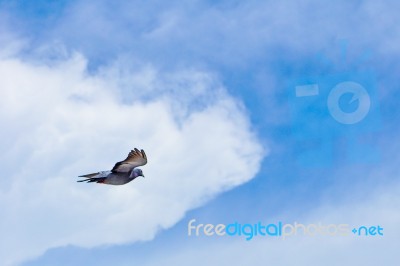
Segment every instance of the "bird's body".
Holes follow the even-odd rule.
[[[86,178],[77,182],[86,182],[90,183],[93,182],[112,185],[122,185],[130,182],[139,176],[144,176],[142,170],[134,167],[141,166],[147,164],[147,156],[143,150],[140,151],[136,148],[130,152],[127,158],[123,161],[116,163],[112,170],[108,171],[102,171],[95,173],[84,175],[78,176],[80,177]]]
[[[122,185],[128,183],[137,177],[130,177],[130,175],[129,174],[121,173],[113,173],[111,172],[105,179],[103,183],[105,184],[116,185]]]

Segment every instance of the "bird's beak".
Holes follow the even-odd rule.
[[[144,177],[146,176],[142,175],[143,178],[146,178]]]

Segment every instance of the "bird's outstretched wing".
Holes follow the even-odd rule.
[[[126,173],[132,170],[133,168],[144,165],[147,163],[147,157],[144,151],[145,150],[140,150],[140,151],[136,148],[130,152],[125,160],[116,163],[112,170],[113,173]]]

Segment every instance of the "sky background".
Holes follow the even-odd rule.
[[[398,241],[400,236],[399,123],[400,25],[397,11],[400,7],[398,1],[147,1],[118,1],[91,0],[41,1],[0,1],[0,122],[3,126],[0,135],[2,177],[0,181],[0,260],[3,265],[204,265],[206,257],[209,265],[399,265]],[[187,237],[187,224],[194,218],[199,223],[276,223],[345,223],[354,226],[384,226],[384,236],[368,237],[295,237],[285,240],[260,236],[248,242],[242,237]],[[120,187],[75,183],[78,175],[109,169],[134,147],[143,148],[149,156],[149,163],[142,168],[146,177]],[[329,94],[337,84],[348,81],[357,82],[367,90],[371,104],[363,121],[348,125],[337,122],[329,112],[327,101]],[[351,101],[352,94],[344,94],[337,103],[344,112],[353,113],[362,105],[361,100]],[[295,87],[305,84],[318,84],[320,94],[312,97],[295,97]]]

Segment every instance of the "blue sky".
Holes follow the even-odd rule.
[[[331,3],[319,1],[183,1],[54,1],[3,1],[0,5],[0,54],[2,74],[3,98],[0,121],[10,126],[2,133],[5,173],[13,178],[1,180],[3,202],[13,202],[3,205],[4,227],[19,221],[32,219],[33,223],[18,222],[23,229],[20,234],[10,231],[7,236],[13,248],[21,246],[21,255],[7,255],[5,261],[11,265],[177,265],[198,264],[207,253],[213,265],[227,264],[240,265],[246,261],[261,266],[268,260],[272,265],[351,264],[375,265],[376,259],[369,250],[378,249],[384,265],[398,265],[399,256],[393,251],[400,232],[395,226],[400,220],[398,212],[399,195],[398,162],[399,98],[398,82],[400,29],[396,12],[399,4],[394,1],[336,1]],[[239,238],[191,238],[187,236],[187,222],[193,218],[204,223],[295,221],[364,224],[381,224],[388,230],[384,238],[364,239],[304,239],[285,242],[277,240],[259,240],[247,242]],[[126,145],[144,146],[153,156],[155,164],[142,168],[152,181],[128,184],[123,190],[106,190],[76,186],[72,177],[113,163],[129,149]],[[327,99],[334,86],[345,81],[358,82],[367,89],[371,104],[369,112],[360,123],[344,125],[333,119],[327,107]],[[306,99],[293,96],[295,86],[318,82],[320,90],[319,96]],[[339,106],[349,113],[354,112],[362,101],[350,103],[349,95],[340,98]],[[35,189],[43,186],[49,196],[39,198]],[[75,204],[81,201],[88,205],[71,208],[67,202]],[[14,171],[22,155],[22,170]],[[301,158],[309,151],[314,152],[305,162]],[[22,177],[26,177],[33,187],[24,186]],[[50,200],[66,205],[41,204]],[[334,251],[338,259],[326,259]],[[19,202],[33,202],[28,207]],[[76,215],[73,223],[66,222]],[[313,252],[302,252],[311,247]]]

